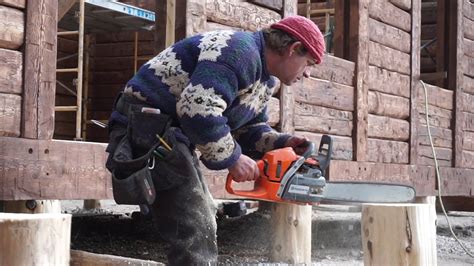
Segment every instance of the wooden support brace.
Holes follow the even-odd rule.
[[[0,213],[0,250],[0,261],[2,265],[69,265],[70,249],[71,215],[67,214],[28,214]]]
[[[436,228],[435,224],[436,216],[432,210],[432,204],[368,204],[362,206],[361,231],[365,265],[437,265],[436,234]]]

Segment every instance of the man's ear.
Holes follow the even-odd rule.
[[[296,54],[298,50],[298,48],[299,50],[302,45],[303,44],[299,41],[297,41],[293,43],[288,47],[289,54],[290,56],[294,54],[295,52]]]

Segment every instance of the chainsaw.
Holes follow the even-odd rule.
[[[255,181],[253,190],[234,190],[232,186],[233,180],[231,175],[227,175],[226,190],[231,194],[247,198],[275,202],[287,202],[301,204],[317,204],[322,201],[376,203],[395,203],[412,202],[415,197],[415,191],[413,187],[398,184],[363,182],[328,182],[325,177],[325,171],[330,164],[332,149],[332,137],[323,134],[317,153],[315,151],[315,146],[311,141],[304,144],[308,147],[302,156],[297,155],[291,147],[282,148],[267,152],[257,163],[261,176]]]

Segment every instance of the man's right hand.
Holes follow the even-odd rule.
[[[257,165],[256,162],[249,157],[245,155],[241,155],[234,165],[228,168],[229,173],[234,181],[237,182],[253,181],[259,178],[259,170]]]

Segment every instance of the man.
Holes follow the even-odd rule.
[[[286,85],[290,85],[309,75],[309,66],[321,63],[324,51],[324,39],[318,27],[310,20],[300,16],[292,16],[284,19],[257,33],[226,31],[208,32],[187,38],[166,49],[144,65],[126,85],[122,96],[118,101],[110,121],[110,144],[107,151],[113,154],[116,144],[125,134],[130,115],[122,105],[140,103],[149,108],[155,108],[170,117],[173,126],[164,136],[172,147],[168,149],[162,148],[160,157],[156,161],[158,170],[152,176],[157,192],[155,203],[150,208],[157,222],[160,233],[170,244],[168,259],[170,264],[181,265],[215,262],[217,257],[215,211],[215,205],[200,172],[194,147],[201,153],[200,161],[211,170],[227,169],[235,182],[253,181],[259,177],[259,171],[255,161],[247,155],[263,154],[267,151],[283,147],[293,147],[298,154],[304,152],[306,139],[276,132],[268,126],[266,111],[275,83],[273,76]],[[154,119],[142,123],[153,125]],[[112,171],[114,167],[109,164],[108,168]]]

